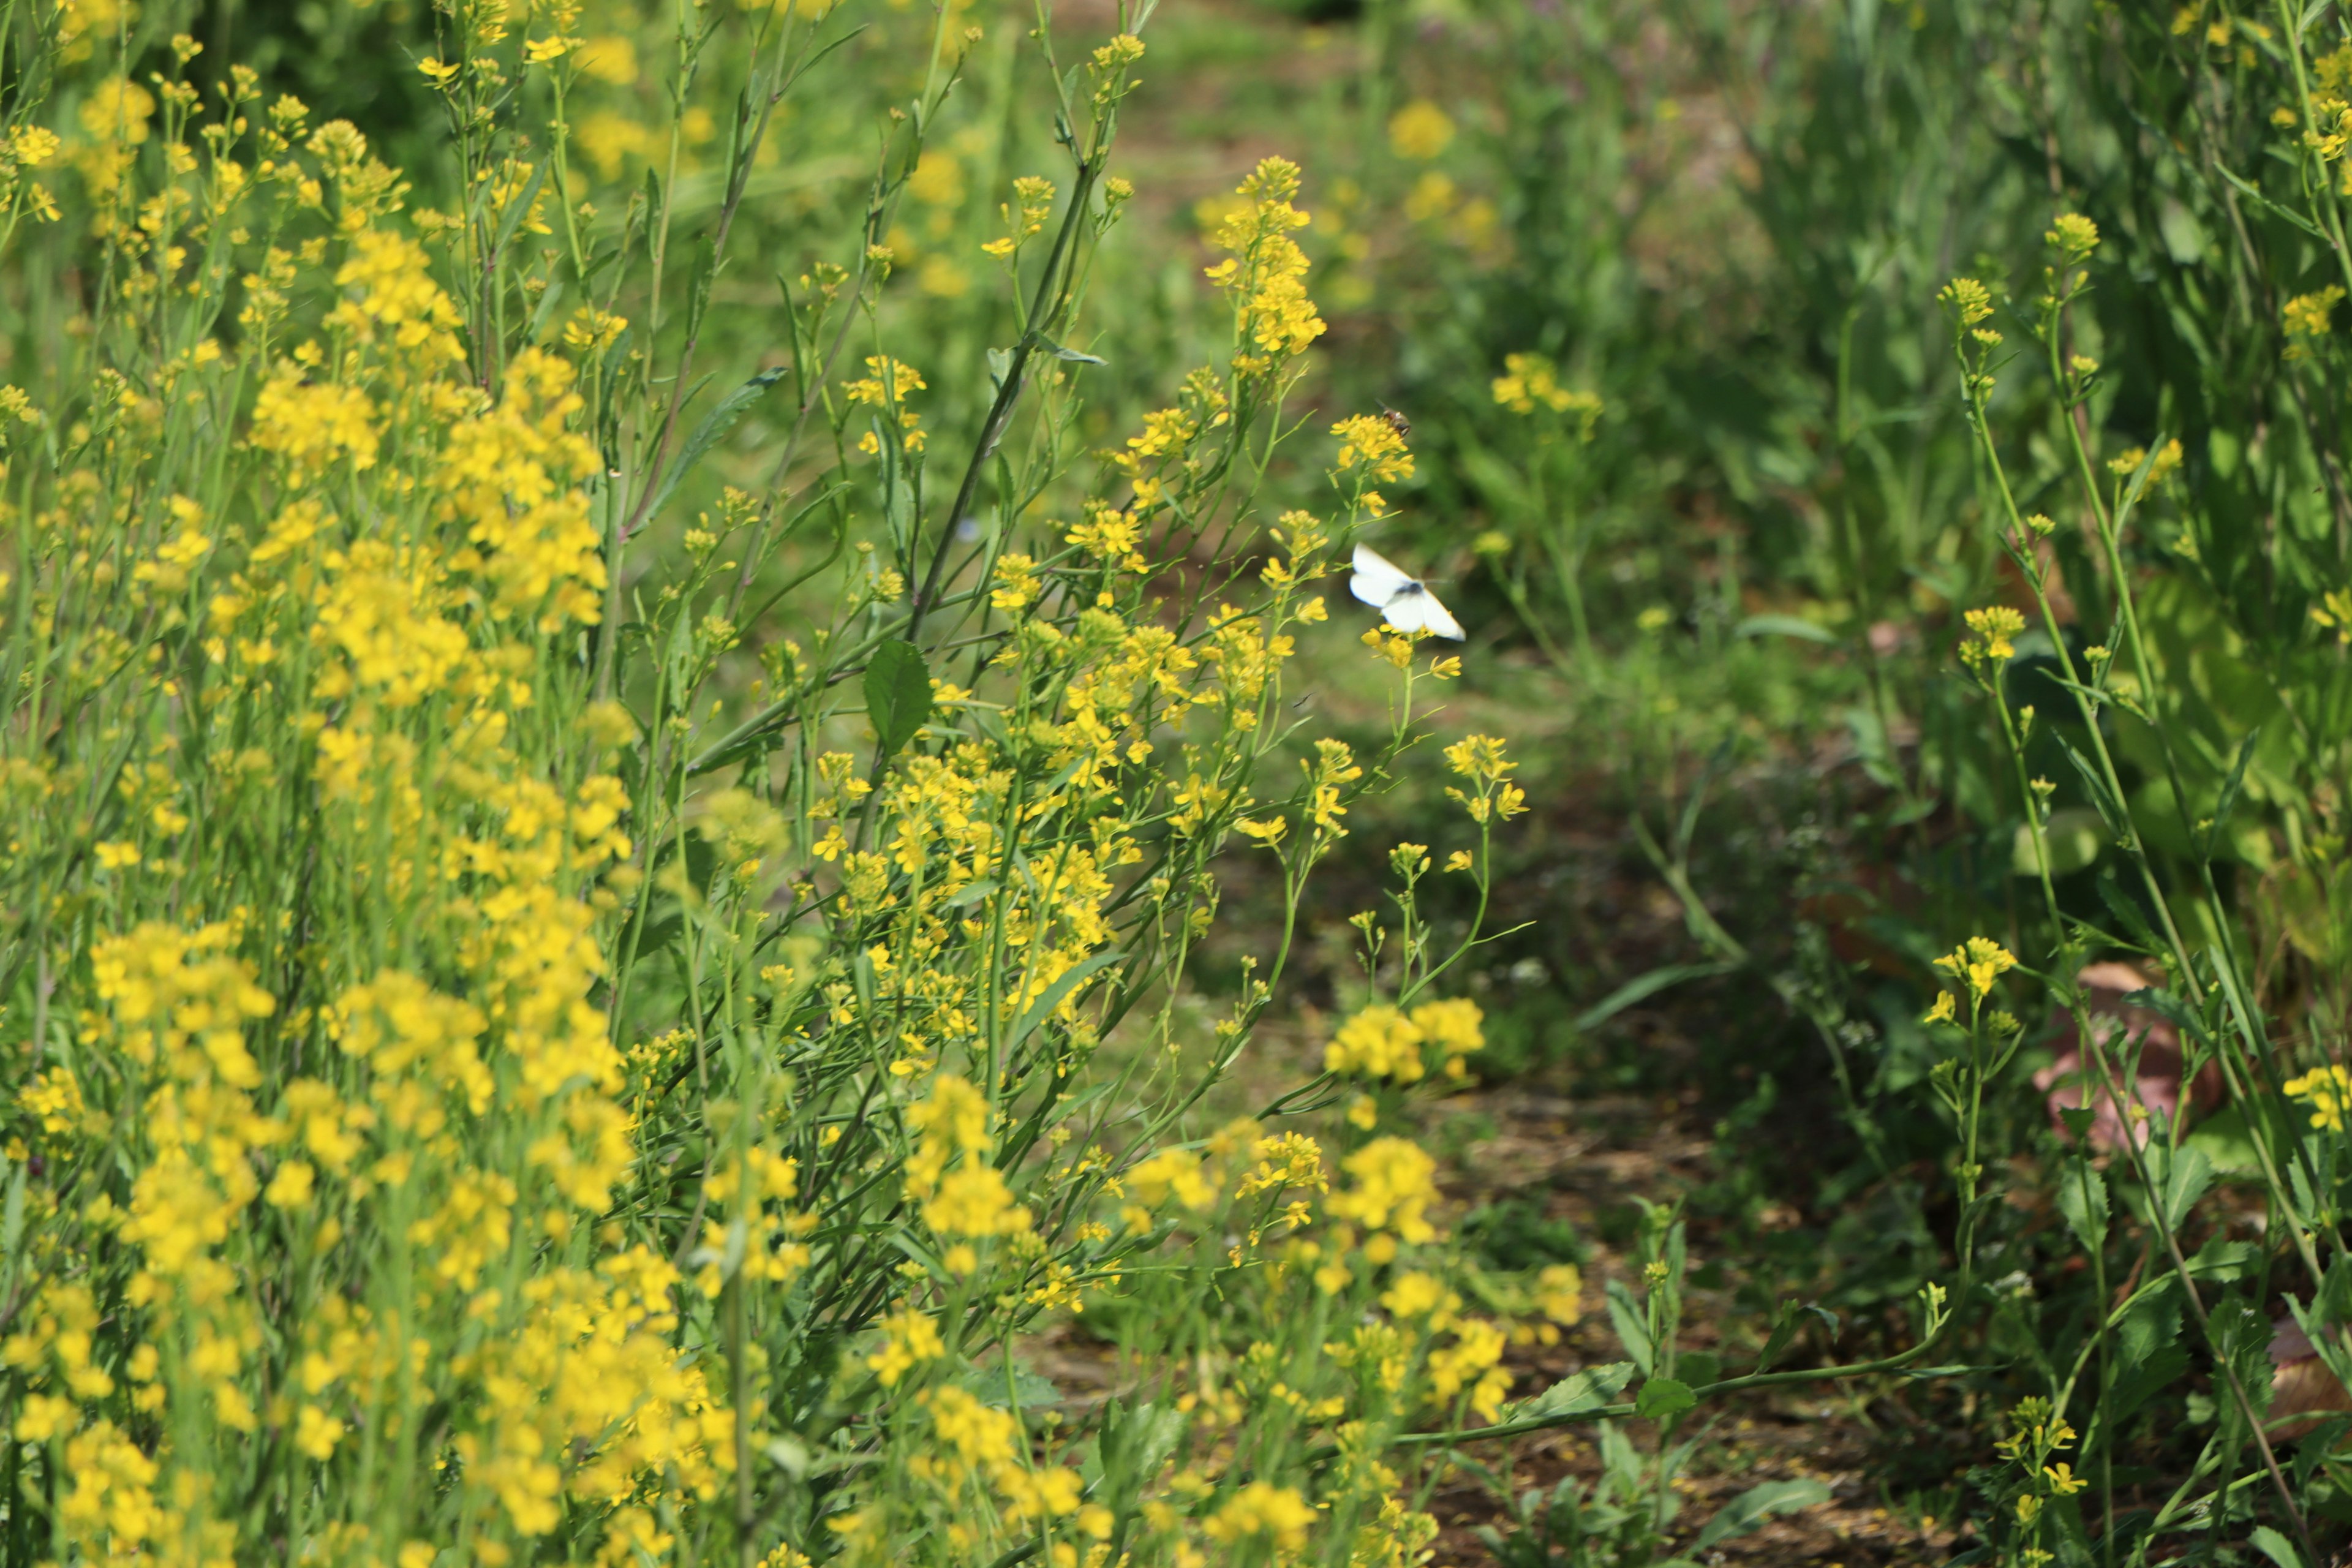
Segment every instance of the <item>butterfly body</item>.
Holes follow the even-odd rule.
[[[1410,575],[1369,547],[1359,543],[1354,549],[1350,592],[1360,601],[1380,610],[1389,625],[1406,633],[1424,629],[1450,640],[1462,641],[1465,635],[1460,624],[1435,597],[1425,583]]]

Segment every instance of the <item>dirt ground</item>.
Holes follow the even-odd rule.
[[[1494,1132],[1468,1148],[1458,1165],[1454,1195],[1467,1205],[1500,1191],[1547,1194],[1547,1217],[1567,1220],[1585,1240],[1588,1316],[1555,1347],[1515,1352],[1522,1398],[1588,1365],[1622,1359],[1597,1300],[1604,1279],[1632,1278],[1631,1263],[1604,1241],[1605,1216],[1640,1196],[1656,1202],[1706,1177],[1712,1141],[1695,1108],[1644,1100],[1579,1100],[1536,1095],[1508,1085],[1444,1102],[1446,1115],[1483,1118]],[[1686,1504],[1679,1522],[1693,1531],[1735,1494],[1762,1482],[1811,1477],[1832,1488],[1831,1500],[1728,1541],[1709,1554],[1711,1563],[1759,1565],[1839,1564],[1853,1568],[1941,1562],[1958,1540],[1948,1521],[1902,1516],[1869,1476],[1886,1436],[1853,1399],[1801,1389],[1730,1398],[1681,1487]],[[1443,1484],[1432,1505],[1444,1528],[1433,1562],[1450,1568],[1484,1568],[1495,1559],[1473,1532],[1498,1520],[1498,1500],[1473,1479],[1463,1477]],[[1517,1440],[1512,1460],[1517,1486],[1549,1489],[1564,1475],[1597,1476],[1598,1452],[1589,1430],[1571,1428]],[[1706,1349],[1729,1289],[1693,1289],[1686,1311],[1687,1345]],[[1646,1423],[1634,1423],[1638,1442],[1651,1441]],[[1695,1252],[1704,1251],[1706,1234],[1693,1237]],[[1647,1128],[1632,1137],[1613,1130]]]

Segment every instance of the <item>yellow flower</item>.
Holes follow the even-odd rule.
[[[1972,328],[1990,317],[1992,310],[1989,290],[1977,279],[1962,277],[1953,279],[1938,295],[1938,300],[1953,310],[1961,328]]]
[[[1419,1269],[1401,1274],[1381,1299],[1382,1306],[1395,1318],[1423,1318],[1438,1311],[1454,1296],[1433,1276]]]
[[[2309,340],[2326,337],[2330,330],[2330,319],[2334,307],[2344,300],[2347,293],[2342,286],[2330,285],[2315,291],[2293,297],[2282,306],[2282,323],[2284,335],[2290,340],[2285,357],[2292,360],[2308,357]]]
[[[1346,1021],[1325,1049],[1324,1067],[1327,1071],[1391,1079],[1401,1083],[1417,1082],[1425,1073],[1421,1050],[1423,1032],[1395,1007],[1382,1004],[1367,1007]]]
[[[1557,412],[1567,409],[1573,395],[1558,384],[1556,371],[1549,360],[1540,355],[1522,353],[1506,355],[1506,374],[1493,379],[1491,388],[1494,403],[1512,412],[1523,415],[1531,414],[1539,404]]]
[[[2016,966],[2015,955],[1990,939],[1973,936],[1950,954],[1935,960],[1935,966],[1958,978],[1965,977],[1976,997],[1980,999],[1989,994],[2000,976]]]
[[[583,75],[616,86],[630,86],[637,80],[639,74],[638,57],[634,44],[625,35],[607,34],[589,38],[579,47],[579,65]]]
[[[2313,1128],[2341,1131],[2345,1128],[2347,1109],[2352,1109],[2352,1071],[2333,1064],[2312,1070],[2284,1082],[2284,1093],[2311,1105],[2310,1124]]]
[[[1342,439],[1337,460],[1338,472],[1348,473],[1360,468],[1367,468],[1372,478],[1383,483],[1399,481],[1412,475],[1413,462],[1403,439],[1391,421],[1379,416],[1357,415],[1342,419],[1332,427],[1332,433]]]
[[[907,1373],[923,1362],[939,1359],[945,1354],[945,1346],[932,1317],[910,1307],[887,1316],[881,1324],[885,1333],[884,1344],[866,1360],[866,1364],[877,1374],[877,1381],[885,1387],[895,1386]]]
[[[314,1185],[315,1169],[306,1162],[293,1159],[281,1164],[264,1194],[265,1200],[274,1207],[290,1209],[302,1207],[310,1202]]]
[[[1212,1539],[1229,1545],[1254,1537],[1268,1537],[1278,1550],[1294,1552],[1304,1549],[1307,1529],[1318,1516],[1296,1489],[1261,1480],[1250,1482],[1234,1494],[1202,1526]]]
[[[965,1389],[949,1386],[927,1391],[919,1398],[929,1413],[934,1429],[961,1471],[1003,1466],[1014,1461],[1017,1427],[1011,1413],[985,1405]]]
[[[299,486],[348,457],[354,470],[371,469],[378,459],[377,410],[368,395],[355,386],[310,384],[303,367],[290,361],[280,363],[260,388],[254,408],[250,440],[255,447],[278,456],[285,461],[289,483]]]
[[[1436,1402],[1449,1401],[1467,1387],[1471,1409],[1483,1420],[1492,1422],[1498,1417],[1511,1382],[1510,1373],[1498,1364],[1507,1342],[1503,1333],[1491,1322],[1475,1319],[1462,1321],[1454,1327],[1455,1342],[1431,1353],[1429,1360],[1432,1395]]]
[[[1426,99],[1416,99],[1392,113],[1388,128],[1391,148],[1400,157],[1424,162],[1436,158],[1443,153],[1456,133],[1454,124],[1440,107]]]
[[[2067,213],[2057,216],[2044,239],[2072,263],[2087,258],[2099,246],[2100,237],[2096,226],[2091,219],[2077,213]]]
[[[1219,226],[1213,243],[1232,255],[1206,270],[1212,284],[1234,295],[1242,337],[1263,356],[1244,355],[1235,365],[1244,373],[1270,371],[1281,361],[1304,352],[1327,328],[1304,287],[1309,261],[1288,234],[1307,225],[1309,216],[1291,204],[1299,188],[1299,168],[1286,160],[1272,157],[1263,160],[1236,190],[1242,199]]]
[[[1962,658],[1973,668],[2005,662],[2016,657],[2013,638],[2024,631],[2025,622],[2021,613],[2005,605],[1967,611],[1963,617],[1970,635],[1963,641],[1960,650]]]
[[[40,1444],[74,1429],[79,1413],[73,1402],[62,1397],[40,1394],[26,1395],[12,1431],[15,1440],[21,1444]]]
[[[2311,616],[2315,623],[2336,631],[2339,645],[2352,645],[2352,589],[2331,589],[2323,593],[2321,605],[2312,607]]]
[[[1001,611],[1016,613],[1024,609],[1036,599],[1043,587],[1034,559],[1025,553],[1007,552],[997,558],[992,575],[996,585],[991,595],[992,606]]]
[[[1475,1003],[1464,997],[1427,1003],[1414,1008],[1411,1019],[1427,1041],[1444,1053],[1449,1075],[1459,1079],[1465,1073],[1462,1058],[1483,1049],[1482,1012]]]
[[[1200,1157],[1188,1150],[1163,1149],[1127,1171],[1124,1181],[1145,1204],[1157,1205],[1171,1194],[1186,1208],[1195,1212],[1205,1211],[1216,1202],[1216,1188],[1204,1171]]]
[[[1580,1317],[1582,1280],[1580,1271],[1575,1264],[1557,1264],[1545,1267],[1538,1277],[1537,1294],[1538,1305],[1550,1321],[1562,1327],[1572,1325]]]
[[[1327,1208],[1334,1217],[1356,1221],[1369,1229],[1392,1231],[1400,1240],[1417,1245],[1435,1239],[1437,1232],[1425,1217],[1426,1209],[1437,1195],[1433,1182],[1435,1164],[1431,1156],[1407,1139],[1391,1136],[1373,1140],[1341,1162],[1343,1171],[1355,1179],[1352,1186],[1330,1198]]]

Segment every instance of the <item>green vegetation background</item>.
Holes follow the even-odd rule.
[[[2057,518],[2045,552],[2073,652],[2098,643],[2115,601],[2061,431],[2075,420],[2096,463],[2156,451],[2169,474],[2139,511],[2124,556],[2169,695],[2158,725],[2110,714],[2133,816],[2202,936],[2249,954],[2284,1075],[2342,1055],[2352,895],[2344,869],[2346,542],[2344,351],[2327,318],[2345,254],[2325,154],[2315,198],[2301,131],[2339,12],[2132,7],[2074,1],[1769,4],[1757,0],[1393,0],[1283,5],[1178,0],[1159,9],[1115,166],[1139,193],[1087,283],[1117,329],[1085,342],[1108,445],[1225,330],[1198,279],[1234,183],[1268,152],[1304,165],[1313,293],[1331,323],[1293,406],[1319,422],[1384,407],[1409,420],[1417,466],[1379,547],[1430,581],[1471,632],[1443,732],[1507,732],[1535,812],[1507,843],[1491,944],[1467,986],[1488,1012],[1487,1088],[1645,1108],[1718,1140],[1685,1184],[1748,1313],[1795,1292],[1846,1319],[1845,1352],[1905,1343],[1915,1293],[1949,1269],[1951,1125],[1927,1092],[1934,956],[1989,931],[2036,963],[2053,950],[1997,721],[1955,653],[1966,608],[2031,601],[2008,556],[1937,291],[1959,272],[2021,302],[2040,289],[2051,219],[2080,210],[2105,236],[2091,292],[2071,309],[2069,347],[2102,366],[2077,409],[2027,361],[2001,370],[1993,434],[2022,509]],[[1004,293],[981,254],[1015,176],[1048,166],[1029,12],[972,4],[959,17],[983,34],[887,228],[893,342],[920,344],[933,442],[961,450],[986,412],[986,346],[1010,335]],[[919,90],[932,18],[876,0],[872,23],[782,118],[743,208],[751,235],[714,293],[717,387],[782,362],[782,291],[857,227],[884,122]],[[152,56],[183,26],[208,45],[193,75],[240,59],[327,118],[350,118],[432,205],[449,134],[426,78],[437,18],[412,1],[214,0],[94,18]],[[2072,1298],[2042,1172],[2063,1161],[2032,1076],[2061,1046],[2038,997],[1989,1110],[2018,1199],[1994,1218],[1996,1268],[2050,1292],[1982,1331],[1983,1372],[1902,1394],[1911,1441],[1882,1449],[1882,1480],[1916,1512],[1965,1510],[1958,1475],[1987,1456],[1984,1422],[2037,1384],[2009,1373]],[[717,154],[689,106],[685,165],[659,169],[672,118],[661,65],[675,16],[598,0],[571,153],[611,211],[652,173],[712,209]],[[1284,1083],[1359,994],[1347,918],[1376,903],[1390,844],[1454,847],[1433,746],[1359,815],[1355,850],[1315,889],[1287,1062],[1254,1061],[1261,1083]],[[2067,752],[2052,637],[2038,626],[2020,637],[2004,701],[2044,715],[2030,771],[2053,781],[2050,827],[2063,910],[2133,948],[2151,913]],[[1388,723],[1358,616],[1340,614],[1305,648],[1309,701],[1373,752]],[[83,281],[32,252],[1,340],[18,364],[54,360]],[[1473,1234],[1503,1267],[1582,1248],[1478,1185],[1475,1132],[1460,1133]],[[760,478],[790,418],[755,404],[656,527],[680,531],[726,479]],[[1234,986],[1255,943],[1247,880],[1232,886],[1204,975]],[[1049,23],[1091,42],[1118,19],[1086,5]],[[1276,495],[1313,496],[1320,472],[1275,472]],[[2180,1443],[2154,1432],[2139,1458],[2178,1470]],[[759,672],[751,648],[720,679],[746,689]]]

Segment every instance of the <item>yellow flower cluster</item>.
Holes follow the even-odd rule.
[[[1423,1003],[1408,1015],[1384,1003],[1360,1010],[1345,1023],[1326,1047],[1324,1064],[1326,1071],[1386,1079],[1400,1084],[1418,1083],[1433,1067],[1440,1067],[1447,1078],[1458,1080],[1467,1076],[1465,1058],[1483,1048],[1482,1011],[1466,998]]]
[[[1443,752],[1450,772],[1465,783],[1461,786],[1447,786],[1445,795],[1464,806],[1473,820],[1483,827],[1527,811],[1525,792],[1509,779],[1517,765],[1506,757],[1506,742],[1499,737],[1475,733],[1447,746]]]
[[[237,348],[205,340],[172,362],[169,402],[124,418],[198,420],[239,377],[253,390],[249,421],[223,460],[255,478],[250,497],[217,510],[168,491],[155,500],[168,524],[131,564],[125,612],[194,623],[189,668],[132,667],[110,695],[143,727],[142,702],[175,715],[172,745],[135,758],[101,854],[114,871],[171,864],[170,896],[64,952],[76,1047],[26,1095],[72,1210],[105,1244],[48,1281],[4,1348],[27,1389],[16,1430],[59,1476],[60,1553],[229,1560],[246,1502],[224,1488],[267,1459],[327,1504],[299,1551],[379,1562],[428,1560],[461,1515],[493,1565],[563,1530],[654,1541],[646,1488],[708,1498],[736,1462],[735,1419],[681,1342],[678,1266],[608,1220],[638,1157],[603,999],[610,974],[595,880],[634,852],[628,792],[578,731],[574,637],[602,622],[608,580],[594,493],[605,478],[571,361],[525,345],[487,373],[470,359],[464,314],[398,216],[404,186],[347,124],[299,138],[305,112],[289,100],[209,139],[210,167],[101,231],[152,279],[194,265],[167,236],[173,221],[265,235]],[[92,190],[128,205],[153,116],[175,137],[189,104],[121,82],[84,102]],[[745,1212],[730,1179],[789,1198],[790,1162],[714,1166],[709,1201]],[[89,458],[131,486],[153,456],[135,423]],[[207,848],[182,779],[198,779],[247,867]],[[280,337],[305,280],[320,294],[314,338]],[[390,1490],[352,1478],[411,1466]],[[252,164],[226,153],[247,132],[260,142]],[[167,178],[197,169],[174,141]],[[278,242],[298,214],[315,237]]]
[[[2310,1126],[2340,1132],[2346,1125],[2346,1111],[2352,1107],[2352,1072],[2339,1065],[2330,1064],[2306,1072],[2286,1081],[2283,1087],[2288,1096],[2305,1101],[2310,1108]]]
[[[990,1117],[987,1104],[974,1086],[956,1074],[943,1073],[935,1078],[930,1097],[908,1110],[908,1119],[916,1134],[914,1150],[907,1161],[905,1182],[909,1197],[920,1201],[923,1223],[939,1235],[954,1242],[948,1255],[950,1268],[966,1274],[979,1265],[969,1240],[1024,1235],[1032,1227],[1029,1209],[1015,1203],[1003,1172],[984,1158],[995,1146],[988,1130]]]
[[[697,423],[716,365],[671,357],[704,332],[726,220],[692,279],[681,276],[698,109],[679,103],[667,174],[602,223],[581,194],[657,140],[615,106],[640,92],[645,35],[565,0],[530,11],[456,0],[423,78],[452,119],[461,180],[431,212],[350,123],[321,124],[232,67],[218,121],[172,75],[90,85],[70,154],[94,226],[93,374],[58,426],[29,395],[0,388],[39,620],[78,639],[25,682],[38,752],[0,758],[42,1014],[0,1130],[26,1186],[21,1308],[4,1329],[20,1500],[37,1487],[55,1561],[233,1563],[257,1540],[320,1564],[668,1567],[722,1554],[778,1568],[904,1555],[992,1562],[1030,1542],[1053,1568],[1107,1568],[1121,1530],[1172,1563],[1307,1551],[1404,1568],[1435,1531],[1381,1455],[1405,1422],[1500,1408],[1511,1325],[1465,1316],[1438,1243],[1437,1162],[1400,1136],[1336,1145],[1240,1121],[1199,1135],[1192,1090],[1230,1068],[1274,993],[1257,975],[1199,1040],[1172,1026],[1126,1076],[1142,997],[1184,998],[1234,831],[1276,847],[1291,900],[1384,760],[1291,725],[1283,680],[1335,552],[1413,470],[1402,419],[1358,417],[1335,427],[1344,516],[1284,513],[1254,574],[1173,606],[1149,574],[1236,512],[1229,487],[1319,338],[1293,164],[1261,163],[1219,233],[1234,343],[1112,445],[1090,494],[1041,468],[1066,524],[1037,536],[1014,508],[970,560],[920,480],[922,374],[877,341],[859,371],[801,349],[875,326],[898,237],[871,232],[794,293],[792,347],[825,479],[799,511],[750,485],[716,437],[777,378],[766,374]],[[1139,1474],[1108,1480],[1032,1393],[1021,1347],[1043,1318],[1169,1285],[1223,1290],[1276,1331],[1234,1353],[1225,1324],[1171,1314]],[[1085,251],[1132,193],[1099,160],[1142,45],[1122,36],[1096,51],[1076,184],[1014,181],[1000,254],[1069,223],[1021,264],[1082,279]],[[1456,1079],[1483,1043],[1480,1009],[1460,999],[1351,1019],[1332,1046],[1335,1071]],[[1450,748],[1456,797],[1483,827],[1527,809],[1497,738]],[[27,177],[66,144],[28,126],[0,140],[1,230],[50,201]],[[888,173],[947,216],[978,153],[892,143]],[[796,37],[826,6],[797,0],[712,16],[710,37]],[[769,594],[828,510],[841,589]],[[1080,373],[1035,361],[1026,416],[1060,430]],[[1329,1476],[1255,1443],[1275,1429],[1340,1446]],[[1400,147],[1433,158],[1453,127],[1425,104],[1399,119]],[[827,1512],[769,1506],[821,1472]],[[1543,1280],[1542,1310],[1574,1316],[1574,1274]],[[743,126],[733,187],[761,156]],[[1121,1072],[1089,1070],[1116,1027]],[[1024,328],[1066,340],[1068,310]]]
[[[1426,162],[1440,156],[1451,142],[1456,132],[1453,121],[1438,105],[1425,99],[1416,99],[1392,113],[1388,126],[1391,147],[1400,157]]]
[[[1213,243],[1232,255],[1207,269],[1209,280],[1235,296],[1239,338],[1260,352],[1236,356],[1235,366],[1244,374],[1264,374],[1306,350],[1327,328],[1304,285],[1309,261],[1289,234],[1308,225],[1309,216],[1291,204],[1301,187],[1298,166],[1276,156],[1263,160],[1236,190],[1244,202],[1221,226]]]
[[[1977,1000],[1988,996],[2000,975],[2016,967],[2016,957],[1999,943],[1984,937],[1970,937],[1952,953],[1935,960],[1935,966],[1958,979],[1964,979]]]
[[[2014,638],[2024,631],[2025,622],[2022,614],[2011,606],[2000,605],[1966,611],[1963,618],[1969,632],[1960,647],[1961,658],[1974,669],[2004,664],[2015,657]]]
[[[1531,415],[1540,406],[1557,414],[1571,414],[1576,419],[1581,439],[1590,440],[1603,407],[1599,397],[1591,393],[1560,386],[1556,367],[1546,357],[1528,352],[1506,355],[1506,374],[1492,380],[1490,389],[1495,404],[1520,416]]]
[[[2281,308],[2282,329],[2288,342],[2284,356],[2291,361],[2309,357],[2313,342],[2328,335],[2333,309],[2347,297],[2343,287],[2332,284],[2320,289],[2289,298]]]
[[[1403,436],[1391,420],[1376,416],[1357,415],[1342,419],[1332,427],[1332,434],[1340,438],[1336,466],[1342,475],[1361,470],[1370,479],[1388,484],[1411,478],[1414,465]]]

